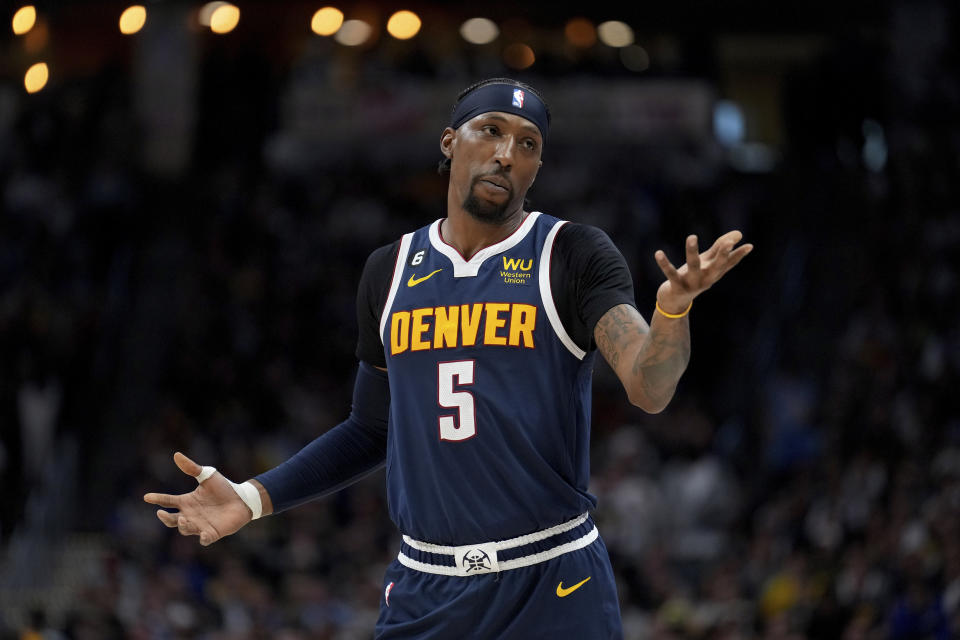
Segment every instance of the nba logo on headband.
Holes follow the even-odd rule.
[[[512,81],[500,82],[495,80],[472,89],[457,102],[451,114],[450,127],[456,129],[472,118],[485,113],[501,111],[517,115],[533,123],[538,129],[545,140],[547,136],[550,122],[549,111],[536,91],[525,89]]]

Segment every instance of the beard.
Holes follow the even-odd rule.
[[[485,176],[478,176],[473,179],[467,196],[462,205],[464,210],[475,219],[488,224],[498,224],[502,223],[509,217],[508,208],[511,202],[511,198],[507,198],[504,202],[498,204],[483,200],[479,198],[475,195],[475,186]],[[510,193],[512,196],[512,189]]]

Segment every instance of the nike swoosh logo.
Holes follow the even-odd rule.
[[[416,278],[415,275],[411,275],[411,276],[407,283],[407,287],[413,287],[423,282],[442,270],[443,269],[438,269],[427,275],[420,278]]]
[[[568,588],[564,588],[562,585],[562,580],[558,585],[556,591],[557,596],[562,598],[567,596],[579,588],[588,581],[590,580],[590,576],[580,582]]]

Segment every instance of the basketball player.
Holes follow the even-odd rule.
[[[450,173],[446,216],[372,253],[364,268],[358,293],[359,365],[350,417],[281,465],[240,485],[176,452],[175,464],[200,482],[193,492],[181,495],[146,494],[145,501],[180,512],[157,511],[160,521],[209,545],[263,515],[278,512],[335,491],[385,464],[390,515],[403,537],[398,558],[386,569],[377,638],[616,638],[622,635],[616,587],[607,551],[589,514],[597,502],[588,491],[591,378],[596,351],[600,351],[622,382],[630,402],[653,414],[666,407],[690,358],[689,314],[693,301],[753,249],[736,230],[726,233],[701,254],[695,236],[686,238],[686,264],[676,269],[661,250],[654,257],[664,275],[649,326],[635,307],[632,279],[621,254],[601,230],[524,210],[525,196],[537,176],[550,125],[549,108],[534,88],[501,77],[479,83],[460,94],[439,145]]]

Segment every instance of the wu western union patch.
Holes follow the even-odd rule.
[[[532,258],[513,258],[502,256],[503,269],[498,272],[506,284],[518,284],[525,285],[529,283],[531,277],[534,262]]]

